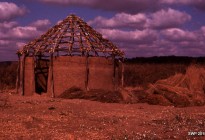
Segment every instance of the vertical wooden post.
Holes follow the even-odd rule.
[[[21,74],[21,94],[22,96],[26,93],[23,92],[25,92],[24,88],[25,84],[24,81],[25,83],[25,61],[26,57],[24,53],[22,56],[21,65],[20,72],[21,70],[20,74],[21,72],[20,76]]]
[[[115,59],[115,55],[113,53],[112,57],[113,63],[113,78],[114,90],[116,90],[116,70],[115,72],[116,66]]]
[[[20,83],[19,88],[20,92],[18,93],[22,95],[23,86],[22,88],[23,80],[23,56],[21,56],[20,59],[20,75],[19,80],[20,78],[19,85]]]
[[[21,66],[20,59],[20,55],[18,55],[18,66],[17,71],[16,84],[16,94],[20,93],[19,92],[19,86],[20,82],[19,84],[20,80],[20,64]]]
[[[55,97],[54,88],[54,84],[53,71],[53,54],[52,52],[50,61],[51,75],[51,93],[53,95],[51,95],[53,99]]]
[[[88,58],[89,60],[88,53],[87,51],[86,54],[86,63],[85,61],[86,65],[86,69],[85,72],[86,70],[85,75],[85,88],[87,92],[89,90],[88,86],[89,80],[89,62]]]
[[[121,85],[123,89],[124,86],[124,65],[122,61],[121,63],[122,67],[121,78]]]
[[[32,93],[36,93],[36,60],[34,55],[33,57],[32,68],[33,74],[32,79],[33,77],[32,82],[33,80],[32,84],[33,86]]]

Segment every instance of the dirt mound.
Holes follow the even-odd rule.
[[[177,74],[167,79],[157,81],[156,83],[152,85],[152,84],[149,85],[149,89],[146,92],[146,98],[143,98],[143,101],[146,102],[153,104],[168,105],[172,105],[182,107],[187,106],[204,105],[205,103],[205,68],[199,66],[193,65],[189,67],[188,67],[185,74]]]
[[[187,69],[185,74],[176,74],[166,79],[160,80],[154,84],[150,84],[147,90],[145,90],[142,88],[125,88],[115,92],[111,91],[101,90],[91,90],[87,92],[75,87],[73,87],[65,91],[59,96],[60,98],[75,99],[85,99],[89,100],[96,101],[111,103],[147,103],[157,105],[171,105],[179,107],[192,106],[198,106],[205,105],[205,68],[201,66],[191,65]]]
[[[123,101],[122,97],[120,92],[116,91],[96,90],[98,89],[94,90],[90,90],[86,92],[76,87],[72,87],[72,88],[66,90],[59,96],[60,98],[71,99],[85,99],[94,101],[98,101],[106,103],[119,103]]]

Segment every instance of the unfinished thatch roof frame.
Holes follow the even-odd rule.
[[[116,70],[117,64],[119,59],[124,57],[124,53],[116,47],[113,43],[106,39],[102,37],[102,35],[93,29],[85,22],[80,18],[72,14],[66,18],[58,24],[51,28],[44,34],[38,38],[24,46],[23,49],[18,51],[17,53],[19,57],[19,66],[17,82],[17,92],[20,91],[22,95],[25,95],[25,85],[30,80],[30,86],[32,85],[36,78],[35,76],[38,71],[45,73],[45,67],[47,67],[47,74],[46,76],[48,80],[48,89],[52,94],[53,98],[55,95],[54,84],[54,66],[56,62],[65,61],[63,65],[65,65],[67,60],[73,63],[73,61],[82,62],[85,67],[85,89],[88,90],[89,88],[88,81],[89,83],[89,63],[96,61],[100,62],[103,61],[103,64],[112,62],[113,68],[113,84],[116,85],[116,78],[119,79],[120,76],[116,77]],[[97,60],[97,57],[109,59],[110,62],[105,62],[101,59]],[[30,76],[25,73],[34,73],[34,76]],[[123,84],[123,76],[121,76],[121,84]],[[30,68],[33,71],[25,71]],[[123,68],[121,66],[121,74]],[[34,88],[31,88],[33,93]],[[64,55],[67,58],[63,58]],[[40,61],[44,59],[46,61]],[[73,81],[68,81],[71,83]],[[49,70],[49,76],[48,74]],[[30,77],[30,79],[27,78]]]
[[[99,56],[103,56],[107,57],[112,56],[123,57],[124,53],[117,48],[113,43],[106,39],[102,37],[102,35],[94,30],[85,22],[80,18],[74,15],[70,15],[65,19],[57,25],[50,29],[44,34],[39,38],[31,42],[24,46],[23,50],[18,51],[18,54],[21,55],[25,54],[27,56],[50,56],[50,54],[63,55],[79,55],[83,56],[88,55]]]

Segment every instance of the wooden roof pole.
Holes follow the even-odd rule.
[[[97,32],[85,22],[80,18],[74,15],[70,15],[65,19],[57,25],[54,26],[45,33],[38,38],[24,46],[24,49],[17,51],[21,54],[28,52],[30,56],[39,54],[40,51],[42,54],[47,53],[52,49],[56,52],[61,51],[66,52],[66,50],[68,54],[72,55],[72,51],[74,56],[75,54],[76,56],[75,50],[73,51],[73,47],[77,47],[81,53],[83,56],[83,51],[87,51],[89,53],[93,52],[92,53],[96,56],[105,55],[105,57],[110,56],[113,54],[112,53],[116,55],[114,56],[123,57],[124,53],[117,48],[113,43],[108,40],[104,38],[103,38],[101,34]],[[68,43],[68,49],[62,49],[57,46],[62,42],[64,38],[68,37],[64,35],[67,33],[71,33],[70,38],[71,43]],[[81,38],[79,39],[78,38],[78,43],[83,45],[83,50],[80,46],[82,45],[77,46],[73,46],[75,40],[75,44],[77,41],[74,36],[79,36],[77,35],[80,31],[81,35],[80,33]],[[83,36],[83,43],[81,39]]]
[[[50,80],[51,84],[51,88],[50,86],[51,90],[51,97],[54,98],[55,97],[54,86],[54,80],[53,67],[53,54],[52,52],[50,59],[50,67],[51,71],[50,69],[51,75],[51,82]]]
[[[23,97],[25,90],[24,92],[25,87],[24,89],[25,83],[25,61],[26,57],[24,53],[22,56],[21,65],[20,71],[21,75],[20,73],[21,77],[20,80],[21,78],[21,85],[20,83],[21,90],[21,94]]]
[[[16,94],[20,93],[19,92],[20,80],[20,64],[21,66],[20,59],[20,55],[18,55],[18,66],[17,71],[16,84]]]
[[[120,61],[122,69],[121,67],[121,86],[123,89],[124,85],[124,66],[123,61],[124,60]]]
[[[115,56],[116,55],[112,54],[113,66],[113,80],[114,88],[116,91],[116,67]]]
[[[86,63],[85,77],[85,87],[86,91],[89,91],[89,86],[88,88],[89,80],[89,55],[87,51],[86,53],[86,59],[85,57],[86,61],[85,65]]]

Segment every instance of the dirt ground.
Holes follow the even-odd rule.
[[[164,139],[181,139],[179,140],[188,139],[205,139],[205,106],[178,108],[171,106],[165,106],[142,104],[143,103],[134,104],[104,103],[79,99],[72,99],[50,98],[45,96],[35,95],[31,97],[24,97],[7,92],[8,93],[0,93],[0,139],[6,140],[11,139],[23,140],[36,139],[44,139],[48,140],[53,139],[63,139],[72,140],[77,139],[82,140],[86,139],[90,140],[94,139],[96,140],[100,139],[127,140],[149,139],[153,140]],[[190,136],[192,131],[194,136]]]

